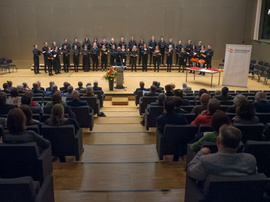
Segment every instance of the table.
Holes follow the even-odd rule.
[[[198,72],[204,73],[208,73],[211,74],[211,86],[212,88],[213,74],[219,73],[219,76],[218,85],[220,85],[220,75],[221,71],[216,69],[208,68],[209,69],[194,67],[188,67],[190,68],[186,68],[186,83],[187,81],[188,70]],[[195,77],[196,73],[194,73],[194,79],[195,81]]]

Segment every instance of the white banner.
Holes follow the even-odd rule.
[[[244,45],[230,44],[226,44],[225,56],[224,67],[223,79],[223,83],[222,85],[228,86],[232,86],[247,87],[249,68],[250,61],[251,57],[252,45]]]

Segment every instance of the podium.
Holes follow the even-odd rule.
[[[123,83],[124,79],[124,68],[126,68],[126,66],[113,66],[117,72],[118,74],[117,73],[116,83],[116,87],[114,88],[119,89],[124,89]]]

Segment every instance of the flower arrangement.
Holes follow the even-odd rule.
[[[191,58],[190,61],[194,63],[197,63],[199,59],[197,58]]]
[[[203,64],[205,63],[205,60],[201,59],[198,61],[198,63]]]
[[[115,80],[113,79],[117,77],[117,71],[112,67],[110,67],[109,70],[107,70],[105,75],[103,77],[104,79],[109,80]]]

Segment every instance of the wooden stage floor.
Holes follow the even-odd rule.
[[[8,80],[12,80],[15,86],[25,81],[27,82],[29,86],[32,86],[32,83],[38,80],[41,82],[43,87],[48,87],[49,81],[54,81],[58,87],[63,87],[63,82],[67,81],[70,82],[72,86],[76,88],[78,81],[82,81],[84,85],[88,82],[93,83],[96,79],[99,83],[99,84],[103,89],[105,93],[116,94],[132,94],[135,89],[139,87],[139,82],[144,80],[146,88],[150,87],[154,80],[160,81],[163,87],[167,84],[171,83],[175,83],[176,88],[182,88],[182,83],[186,81],[186,73],[180,73],[176,70],[172,70],[172,72],[167,72],[163,70],[159,72],[154,72],[151,70],[147,72],[142,72],[140,69],[136,72],[130,72],[130,70],[124,73],[124,83],[125,89],[116,89],[113,91],[109,91],[108,82],[101,77],[106,73],[100,71],[96,72],[82,72],[84,71],[75,72],[72,70],[68,73],[63,72],[59,75],[55,75],[50,77],[41,70],[41,74],[36,75],[29,69],[18,69],[18,72],[11,72],[10,74],[6,74],[0,75],[0,80],[1,85]],[[218,74],[213,74],[213,84],[212,88],[210,87],[211,77],[209,73],[204,76],[196,75],[196,79],[193,81],[193,74],[188,74],[188,79],[187,84],[194,90],[198,90],[201,88],[205,88],[209,90],[214,90],[222,88],[222,72],[221,74],[220,85],[218,85]],[[248,84],[248,88],[229,87],[230,90],[269,90],[270,82],[267,86],[263,85],[262,79],[258,84],[256,77],[252,80],[249,74]]]

